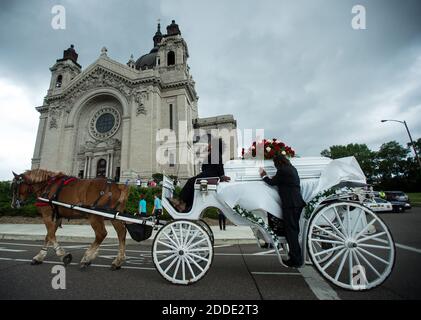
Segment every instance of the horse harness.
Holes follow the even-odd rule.
[[[35,206],[39,207],[50,206],[53,211],[53,219],[57,220],[60,218],[59,211],[59,207],[51,203],[54,201],[58,201],[59,196],[63,188],[73,182],[78,180],[77,178],[68,176],[63,176],[59,177],[53,177],[48,180],[46,188],[43,192],[41,197],[48,199],[49,201],[48,203],[37,200]],[[51,191],[54,186],[58,186],[55,191],[50,198]]]
[[[59,197],[61,192],[63,188],[75,181],[78,181],[79,179],[69,176],[63,176],[61,177],[52,177],[48,182],[45,190],[42,195],[42,197],[49,200],[49,202],[43,202],[38,200],[35,204],[38,207],[50,206],[53,211],[53,219],[58,220],[60,217],[59,210],[59,206],[53,204],[53,201],[59,201]],[[116,204],[113,208],[111,208],[112,200],[112,193],[111,188],[113,181],[108,179],[106,182],[105,190],[101,190],[98,197],[91,206],[81,206],[88,207],[92,209],[102,209],[115,211],[120,203],[118,200]],[[98,207],[98,203],[105,197],[109,197],[105,206]],[[50,197],[50,194],[54,186],[57,186],[54,193]]]

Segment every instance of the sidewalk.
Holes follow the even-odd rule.
[[[42,224],[0,224],[0,240],[44,240],[46,235],[46,227]],[[226,231],[219,230],[219,226],[211,226],[215,239],[215,244],[246,243],[256,243],[253,233],[249,227],[243,226],[236,226],[228,225],[226,227]],[[90,225],[63,225],[63,228],[59,228],[56,233],[58,242],[82,242],[91,243],[94,239],[94,232]],[[113,227],[107,225],[106,227],[108,234],[103,243],[117,243],[117,235]],[[131,239],[128,233],[126,240],[127,244],[138,243]],[[150,243],[154,238],[157,231],[153,231],[152,237],[146,241]]]

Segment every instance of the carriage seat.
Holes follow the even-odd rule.
[[[213,177],[209,178],[200,178],[196,179],[196,180],[195,184],[198,185],[202,184],[201,183],[201,181],[205,180],[207,181],[207,185],[218,185],[220,181],[220,178],[216,177]]]

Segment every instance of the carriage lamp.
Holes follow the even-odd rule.
[[[200,183],[200,191],[203,192],[207,192],[208,190],[208,181],[206,180],[201,180]]]

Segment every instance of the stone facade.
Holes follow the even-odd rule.
[[[159,26],[154,38],[154,48],[147,54],[134,61],[132,56],[127,64],[118,63],[108,56],[107,49],[103,48],[98,59],[84,70],[77,62],[78,56],[73,46],[64,51],[63,58],[58,60],[51,69],[52,76],[49,90],[42,106],[36,108],[40,115],[40,119],[32,164],[32,168],[40,168],[63,172],[85,178],[103,176],[123,182],[127,179],[134,179],[139,176],[143,179],[149,179],[153,173],[164,173],[185,179],[198,173],[198,164],[195,160],[195,135],[221,128],[236,129],[236,123],[232,115],[202,119],[198,119],[198,99],[193,78],[187,64],[188,48],[175,21],[167,27],[167,34],[162,35]],[[177,141],[169,146],[162,141],[157,141],[157,134],[166,128],[177,137]],[[236,134],[235,138],[227,140],[230,152],[225,158],[234,158],[237,148]],[[165,164],[157,159],[159,154],[166,145],[165,156],[169,159]],[[187,134],[196,130],[197,134]],[[179,161],[180,157],[189,161]]]

